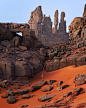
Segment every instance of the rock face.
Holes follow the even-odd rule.
[[[68,33],[66,33],[66,21],[64,21],[65,14],[63,11],[61,14],[61,22],[59,24],[59,28],[57,31],[58,21],[58,10],[55,11],[54,20],[54,26],[55,26],[52,30],[52,24],[50,16],[48,17],[47,17],[44,15],[43,14],[41,7],[42,6],[38,6],[31,14],[30,20],[27,22],[30,24],[30,28],[35,31],[36,36],[40,38],[40,39],[44,45],[52,45],[63,42],[67,42],[68,40]]]
[[[76,47],[79,47],[80,44],[82,44],[82,47],[85,43],[86,37],[86,6],[85,4],[84,14],[83,12],[83,17],[78,17],[74,18],[74,19],[69,27],[69,40],[71,44],[76,44]]]
[[[30,29],[29,24],[23,24],[7,23],[0,23],[0,77],[3,77],[5,79],[12,79],[16,77],[26,77],[28,78],[33,76],[39,72],[43,70],[43,63],[46,55],[42,57],[41,58],[41,54],[39,55],[38,55],[40,51],[40,47],[42,50],[43,48],[45,52],[46,51],[45,47],[42,44],[40,40],[40,39],[35,36],[35,32]],[[17,33],[21,33],[22,35],[21,37],[20,34]]]

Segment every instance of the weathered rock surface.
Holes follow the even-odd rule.
[[[82,85],[85,84],[86,76],[86,74],[79,74],[76,76],[75,77],[74,81],[76,86]]]
[[[72,92],[68,92],[68,93],[63,94],[63,98],[64,96],[65,98],[72,94]]]
[[[50,91],[53,89],[53,86],[50,86],[45,88],[41,91],[45,92]]]
[[[38,81],[37,83],[36,81],[36,86],[41,86],[41,87],[45,85],[47,82],[48,81]]]
[[[37,99],[41,102],[54,98],[56,95],[44,95],[46,96],[42,96]]]
[[[10,104],[12,104],[16,102],[17,101],[16,96],[9,96],[7,102]]]
[[[52,102],[54,103],[57,103],[63,100],[63,96],[61,99],[56,99]]]
[[[60,91],[70,86],[66,84],[67,85],[59,86],[57,89],[57,91]]]
[[[69,39],[70,43],[75,44],[77,44],[78,42],[77,48],[82,46],[84,45],[86,37],[85,30],[86,32],[86,26],[85,28],[86,22],[86,6],[85,4],[84,14],[83,12],[83,17],[77,17],[74,19],[69,27]],[[82,45],[80,46],[79,47],[80,43],[82,43]]]
[[[82,90],[83,92],[83,88],[75,88],[72,93],[73,96],[75,96],[79,95]]]
[[[11,90],[7,90],[6,93],[7,96],[14,96],[16,94]]]
[[[18,93],[21,94],[27,94],[29,91],[29,89],[18,89]]]
[[[24,96],[23,94],[21,98],[24,99],[29,99],[31,96],[28,94],[24,94]]]
[[[58,87],[62,85],[63,83],[63,81],[61,81],[58,83]]]
[[[50,80],[46,82],[48,83],[46,84],[51,85],[55,82],[57,81],[55,80]]]
[[[46,15],[43,16],[43,14],[41,6],[38,6],[32,13],[31,11],[31,16],[29,21],[28,22],[30,25],[30,29],[34,30],[37,37],[39,37],[43,44],[46,45],[53,45],[58,43],[67,42],[68,40],[68,33],[66,33],[66,21],[64,21],[65,14],[63,11],[61,14],[61,19],[62,19],[59,24],[59,29],[57,29],[58,23],[58,10],[55,11],[54,20],[54,27],[52,30],[52,24],[50,16],[48,17],[44,16]]]
[[[32,86],[30,90],[32,92],[39,90],[41,87],[42,86]]]
[[[21,108],[24,108],[29,106],[26,104],[24,105],[22,105]]]
[[[59,69],[60,63],[60,61],[56,59],[49,61],[46,62],[45,70],[48,72],[54,71]]]

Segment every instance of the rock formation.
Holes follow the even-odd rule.
[[[38,6],[31,14],[30,20],[28,22],[30,25],[30,29],[34,30],[37,37],[39,37],[43,44],[46,45],[53,45],[58,43],[67,42],[68,40],[68,33],[66,33],[66,21],[64,21],[65,14],[63,11],[61,14],[61,22],[59,24],[59,29],[57,29],[58,23],[58,10],[55,11],[54,20],[54,26],[55,26],[52,30],[52,24],[50,16],[48,17],[47,17],[44,15],[43,15],[42,11],[41,6]]]
[[[57,30],[58,22],[58,10],[56,10],[55,13],[54,18],[54,22],[55,30]]]
[[[74,18],[74,19],[69,27],[69,41],[71,44],[75,44],[77,48],[78,47],[81,45],[83,45],[81,46],[85,45],[86,41],[86,16],[85,18],[86,12],[86,4],[85,7],[83,17],[78,17]]]
[[[52,48],[50,49],[48,49],[48,53],[47,55],[49,56],[49,60],[47,61],[46,61],[45,65],[45,69],[47,72],[54,71],[58,69],[72,65],[78,66],[85,65],[86,65],[86,17],[84,16],[82,17],[78,17],[74,18],[74,19],[69,27],[69,42],[67,43],[60,44],[52,46]],[[67,26],[62,26],[66,24],[66,21],[64,21],[65,14],[63,11],[61,14],[61,21],[59,25],[59,32],[61,32],[61,30],[65,32],[65,27]],[[84,12],[85,14],[86,8],[86,4],[85,7]]]
[[[40,5],[39,7],[35,9],[36,10],[32,12],[30,22],[29,20],[30,25],[29,27],[29,24],[24,24],[4,23],[0,23],[0,78],[7,79],[13,78],[11,79],[20,78],[27,78],[27,79],[34,76],[36,74],[44,69],[48,72],[52,71],[72,65],[78,66],[85,65],[86,63],[86,18],[84,17],[79,17],[75,18],[69,27],[69,42],[66,42],[65,41],[67,40],[66,25],[66,21],[64,20],[65,16],[65,14],[63,11],[61,14],[61,19],[59,25],[59,29],[57,29],[58,27],[58,11],[56,10],[55,14],[54,23],[55,27],[53,29],[56,32],[52,32],[52,26],[51,18],[44,15],[43,16],[42,12]],[[57,41],[57,38],[59,42],[65,42],[63,43],[57,44],[55,44]],[[47,45],[47,47],[42,44],[41,41],[47,44]],[[22,36],[19,35],[20,31],[22,34]],[[52,46],[53,41],[54,42],[54,45]],[[51,46],[49,46],[48,47],[49,43]],[[37,28],[34,27],[36,26]],[[36,37],[35,35],[36,32]],[[45,38],[46,36],[46,40]]]
[[[41,42],[36,36],[35,38],[35,32],[30,29],[28,24],[22,24],[6,23],[0,23],[0,77],[4,79],[11,79],[11,78],[13,79],[19,77],[23,78],[24,77],[28,78],[35,75],[35,74],[39,72],[43,69],[43,66],[44,58],[40,56],[42,55],[37,56],[40,52],[40,48],[42,48],[43,49],[44,47]],[[16,33],[18,33],[21,32],[22,34],[22,36],[21,36]]]
[[[84,17],[86,18],[86,4],[85,4],[83,16]]]

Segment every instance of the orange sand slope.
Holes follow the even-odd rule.
[[[56,96],[52,99],[51,99],[50,103],[52,103],[55,99],[60,98],[62,97],[64,93],[71,92],[72,92],[75,87],[75,85],[73,81],[74,81],[75,76],[79,74],[83,74],[86,73],[86,64],[85,66],[81,66],[76,68],[77,67],[71,66],[67,67],[59,70],[47,73],[44,71],[43,71],[39,73],[33,78],[31,80],[32,84],[31,86],[35,84],[36,82],[41,80],[41,75],[43,72],[44,76],[44,80],[48,81],[49,80],[57,80],[57,82],[53,84],[54,86],[53,90],[49,91],[52,93],[50,94],[56,94]],[[47,85],[43,86],[40,90],[38,90],[32,93],[30,92],[29,94],[33,95],[37,95],[29,99],[21,99],[21,96],[18,96],[18,101],[16,103],[12,104],[9,104],[5,101],[8,99],[2,99],[1,96],[5,94],[5,89],[3,89],[1,88],[2,93],[0,95],[0,108],[22,108],[20,107],[24,104],[28,104],[28,107],[26,108],[30,108],[39,107],[46,102],[40,102],[38,101],[38,97],[45,95],[46,95],[46,92],[42,92],[41,90],[47,86],[49,85]],[[72,108],[75,108],[77,105],[78,104],[86,102],[85,100],[86,96],[86,84],[80,86],[78,87],[83,87],[85,91],[85,93],[79,95],[79,97],[78,95],[76,99],[74,99],[74,103],[70,104],[72,105]],[[62,80],[64,82],[63,85],[65,84],[69,84],[70,86],[67,88],[59,92],[57,90],[57,85],[60,80]],[[29,88],[29,89],[32,87],[27,87],[23,86],[22,88]]]

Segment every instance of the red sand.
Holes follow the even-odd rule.
[[[77,67],[71,66],[67,67],[59,70],[47,73],[44,71],[43,71],[39,73],[33,78],[31,79],[32,85],[36,84],[34,83],[41,80],[41,75],[43,72],[44,76],[44,80],[51,80],[53,79],[58,81],[52,85],[54,85],[54,89],[51,92],[51,94],[56,94],[56,95],[50,102],[50,103],[54,101],[52,100],[58,99],[56,98],[60,98],[62,97],[64,93],[66,93],[70,91],[72,92],[75,87],[75,86],[74,82],[73,82],[76,75],[86,73],[86,64],[85,66],[81,66],[76,68]],[[29,106],[26,108],[30,108],[39,107],[46,102],[40,102],[38,101],[38,97],[45,95],[47,95],[45,94],[47,93],[40,91],[48,85],[43,86],[40,90],[39,90],[35,92],[31,93],[31,92],[28,94],[34,95],[32,94],[37,95],[29,99],[21,99],[21,96],[18,97],[18,101],[14,104],[9,104],[5,101],[8,99],[2,99],[1,96],[5,94],[5,90],[4,89],[0,89],[3,91],[2,92],[0,95],[0,108],[22,108],[20,107],[24,104],[28,104]],[[74,103],[70,104],[74,107],[71,108],[75,108],[77,105],[78,104],[86,102],[85,100],[86,98],[86,84],[80,86],[78,87],[83,87],[85,91],[85,93],[79,95],[79,97],[78,95],[76,99],[74,99]],[[71,86],[59,92],[56,90],[57,86],[57,85],[60,80],[64,81],[63,85],[64,84],[68,84]],[[30,90],[30,87],[21,87],[24,88],[29,88]]]

